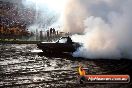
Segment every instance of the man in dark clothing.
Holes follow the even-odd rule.
[[[47,37],[49,37],[50,33],[49,34],[49,30],[47,30]]]
[[[53,35],[55,35],[55,29],[54,28],[52,29]]]
[[[50,27],[50,37],[52,35],[53,31],[52,27],[51,29]]]

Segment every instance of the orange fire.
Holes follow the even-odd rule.
[[[83,69],[81,65],[80,65],[78,69],[80,77],[81,76],[85,76],[86,75],[86,71]]]

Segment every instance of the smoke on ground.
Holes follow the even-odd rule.
[[[132,31],[132,11],[131,13],[132,5],[132,1],[130,0],[69,0],[69,2],[63,14],[64,30],[64,31],[69,32],[76,34],[77,35],[73,35],[72,38],[74,41],[83,43],[83,47],[79,48],[76,52],[74,52],[73,56],[79,57],[92,58],[131,58],[132,56],[132,41],[131,37]],[[79,33],[84,35],[78,35],[75,33]]]

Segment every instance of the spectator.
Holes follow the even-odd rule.
[[[49,37],[50,33],[49,34],[49,30],[47,30],[47,37]]]
[[[53,31],[53,35],[57,34],[56,33],[54,28],[52,29]]]
[[[51,29],[50,27],[50,37],[52,35],[53,31],[52,27]]]

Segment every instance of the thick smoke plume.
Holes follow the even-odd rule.
[[[69,0],[69,3],[68,3],[63,15],[64,24],[64,31],[69,32],[76,34],[77,35],[73,35],[72,38],[74,41],[83,43],[83,47],[79,48],[73,55],[77,57],[96,58],[132,58],[132,38],[131,40],[132,32],[132,11],[131,13],[132,5],[132,1],[130,0]],[[75,33],[79,33],[84,35],[78,35]]]

